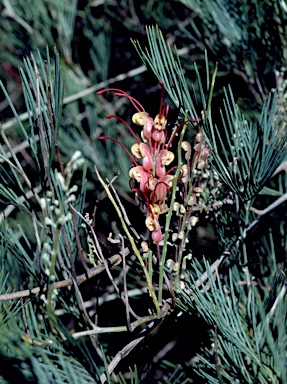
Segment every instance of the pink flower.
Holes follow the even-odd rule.
[[[146,112],[139,112],[135,114],[134,114],[132,118],[132,121],[136,124],[144,127],[142,133],[143,131],[143,137],[144,141],[148,141],[151,139],[152,133],[152,129],[154,124],[153,120],[150,115]]]
[[[162,239],[162,233],[161,228],[159,222],[160,207],[156,204],[154,204],[154,205],[149,205],[150,215],[146,218],[145,222],[146,226],[152,233],[152,238],[154,242],[159,243]]]
[[[138,166],[130,169],[129,174],[130,177],[134,179],[138,182],[140,183],[140,190],[144,193],[148,191],[147,186],[148,180],[150,176],[149,172],[147,172],[142,166]]]
[[[116,89],[109,89],[98,92],[100,94],[109,90],[115,92],[115,96],[126,97],[130,101],[137,111],[132,118],[133,123],[142,127],[141,138],[142,136],[142,142],[131,126],[120,117],[113,115],[108,116],[108,118],[115,118],[122,122],[126,127],[135,140],[130,152],[122,143],[115,139],[103,136],[99,139],[112,140],[122,146],[130,158],[134,165],[129,172],[129,176],[139,183],[139,187],[135,188],[134,191],[140,191],[144,197],[148,214],[145,223],[151,234],[152,239],[155,243],[159,243],[163,237],[159,220],[159,215],[168,212],[168,207],[166,201],[169,192],[173,185],[174,176],[169,174],[173,168],[167,171],[166,168],[174,159],[174,154],[169,149],[178,131],[184,126],[185,122],[176,127],[169,138],[167,132],[167,119],[169,107],[168,104],[163,105],[164,97],[164,85],[161,81],[162,92],[160,101],[159,112],[154,119],[146,112],[141,104],[135,99],[123,91]],[[185,159],[190,160],[191,147],[189,143],[183,141],[182,146],[187,153]],[[181,170],[183,180],[188,179],[188,169],[183,166]],[[201,140],[197,143],[202,146]],[[137,159],[141,159],[141,166],[140,164]],[[195,122],[195,120],[187,120],[191,122]]]
[[[142,158],[142,164],[143,168],[147,171],[151,170],[153,167],[153,162],[150,150],[148,146],[146,144],[142,143],[138,144],[139,143],[136,143],[132,146],[131,151],[137,158]]]
[[[160,202],[165,200],[167,196],[167,191],[171,189],[174,176],[166,174],[165,175],[158,179],[157,183],[151,195],[152,201],[156,202],[160,201]]]
[[[170,164],[174,159],[174,154],[170,151],[163,149],[163,151],[162,149],[157,157],[156,168],[156,175],[159,177],[165,176],[166,172],[165,166]]]

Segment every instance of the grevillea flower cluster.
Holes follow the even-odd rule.
[[[111,88],[102,90],[97,94],[101,94],[107,91],[113,91],[116,96],[127,97],[130,101],[137,111],[132,118],[133,123],[142,127],[141,136],[141,141],[128,123],[119,117],[114,115],[107,116],[107,118],[116,118],[125,124],[135,140],[130,152],[122,143],[113,138],[101,135],[100,139],[105,140],[113,140],[122,146],[132,160],[134,166],[129,170],[129,176],[138,183],[138,187],[133,189],[134,192],[139,193],[143,196],[147,210],[147,216],[145,222],[146,226],[151,233],[152,238],[155,243],[159,243],[163,238],[159,218],[160,214],[167,212],[167,208],[166,200],[174,182],[174,177],[171,173],[176,167],[167,168],[174,160],[174,153],[169,150],[172,142],[177,132],[183,124],[179,125],[168,139],[167,119],[169,108],[168,104],[163,106],[164,90],[164,86],[161,82],[162,91],[159,112],[154,119],[146,112],[141,104],[135,99],[126,93],[120,90]]]

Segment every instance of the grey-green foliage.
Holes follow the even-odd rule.
[[[187,290],[181,291],[178,303],[185,311],[196,312],[207,322],[211,325],[213,342],[200,357],[201,362],[198,366],[198,372],[213,383],[221,383],[220,378],[224,378],[223,382],[234,383],[238,382],[255,383],[282,383],[286,381],[286,352],[287,342],[285,332],[287,303],[286,299],[279,300],[275,313],[265,313],[259,291],[255,286],[248,287],[250,294],[250,314],[248,315],[243,297],[247,296],[246,288],[240,287],[234,279],[236,274],[230,269],[228,279],[222,279],[217,272],[213,277],[209,265],[205,263],[206,271],[208,275],[208,282],[198,289],[194,280],[202,275],[194,262],[192,272],[187,279]],[[277,285],[277,292],[285,287],[282,283]]]
[[[77,211],[82,212],[85,201],[87,164],[82,163],[82,169],[71,159],[63,164],[65,175],[59,176],[59,159],[57,154],[58,134],[61,125],[62,109],[62,75],[60,69],[58,54],[55,50],[54,60],[50,60],[49,55],[46,61],[38,54],[25,59],[25,67],[21,72],[24,94],[30,126],[26,127],[21,121],[17,112],[13,109],[23,137],[29,139],[30,145],[29,155],[34,168],[39,167],[38,177],[29,178],[27,168],[23,168],[7,137],[7,131],[1,127],[1,135],[3,140],[0,185],[1,201],[11,207],[24,213],[19,224],[4,215],[1,216],[0,251],[1,278],[0,283],[0,295],[16,290],[31,288],[46,283],[52,271],[47,261],[55,242],[59,242],[56,252],[57,257],[54,274],[58,281],[68,277],[79,252],[75,236],[75,226],[80,231],[81,219],[76,215],[74,225],[69,208],[69,201]],[[0,361],[7,361],[6,365],[1,364],[0,375],[2,382],[12,382],[8,371],[4,371],[8,366],[13,369],[23,382],[28,381],[40,383],[89,383],[99,379],[98,368],[87,345],[81,341],[75,342],[59,321],[45,314],[45,295],[29,299],[0,302],[0,335],[2,342]],[[82,317],[80,307],[74,292],[61,290],[54,299],[62,309],[76,317],[78,326],[84,326],[85,322]],[[80,188],[76,188],[71,179],[77,168],[81,173]],[[27,236],[31,225],[34,231],[33,236]],[[7,175],[13,174],[14,178],[7,179]],[[13,105],[7,93],[8,102]]]
[[[222,119],[222,126],[216,127],[212,122],[211,101],[216,72],[210,81],[209,73],[210,69],[206,55],[206,70],[207,74],[206,89],[203,88],[200,76],[195,66],[197,74],[197,84],[196,89],[189,89],[177,54],[172,52],[171,47],[165,42],[161,33],[157,28],[149,27],[147,31],[150,46],[144,50],[136,41],[135,46],[142,59],[153,71],[159,80],[164,82],[166,90],[176,106],[181,106],[189,111],[191,119],[195,117],[199,120],[200,112],[204,111],[203,124],[207,143],[212,153],[212,160],[219,176],[229,188],[243,200],[250,199],[256,195],[264,186],[275,170],[286,158],[285,139],[278,126],[279,119],[276,95],[270,95],[263,105],[260,117],[254,124],[248,122],[235,103],[231,90],[225,92],[224,111]]]
[[[254,123],[248,122],[235,103],[231,89],[225,91],[224,110],[222,114],[222,125],[213,127],[210,118],[205,126],[206,138],[208,145],[212,152],[213,162],[218,175],[241,200],[250,200],[260,191],[277,168],[286,158],[286,150],[285,146],[286,136],[282,134],[279,125],[280,115],[277,116],[278,108],[276,94],[270,94],[267,100],[263,103],[261,113],[259,119]]]
[[[247,83],[257,101],[262,101],[267,92],[265,85],[264,75],[273,71],[276,65],[284,66],[286,62],[286,40],[284,36],[286,32],[286,7],[285,2],[252,0],[234,0],[230,1],[224,0],[181,0],[179,1],[191,10],[190,25],[200,44],[204,44],[218,57],[220,65],[239,76]],[[285,62],[281,61],[285,54]]]
[[[37,172],[30,186],[8,140],[9,133],[2,132],[0,188],[1,199],[23,213],[26,219],[21,218],[20,227],[1,216],[0,256],[1,260],[1,293],[14,289],[33,287],[44,277],[44,263],[40,263],[40,277],[36,264],[43,252],[36,238],[27,234],[36,226],[40,235],[40,245],[52,246],[51,234],[42,218],[38,197],[47,197],[49,174],[58,202],[64,202],[66,197],[53,165],[57,161],[52,126],[54,124],[64,163],[68,162],[74,151],[80,149],[88,161],[84,167],[80,179],[81,188],[73,205],[82,213],[87,188],[94,188],[92,164],[96,164],[105,175],[114,172],[114,164],[128,174],[129,162],[113,142],[106,142],[104,146],[98,140],[99,134],[117,136],[130,144],[119,124],[104,120],[106,112],[113,107],[107,101],[104,108],[92,92],[78,103],[82,91],[96,82],[107,79],[110,54],[110,26],[102,17],[95,21],[89,10],[77,12],[77,1],[18,1],[2,0],[1,40],[4,48],[0,54],[1,60],[7,60],[17,66],[20,60],[13,52],[27,53],[21,75],[28,119],[28,123],[22,121],[3,85],[2,86],[17,121],[15,130],[21,139],[29,139],[29,152]],[[274,312],[270,312],[262,299],[264,292],[252,284],[247,287],[239,285],[247,279],[240,263],[244,258],[240,246],[231,251],[235,266],[230,263],[230,272],[213,280],[207,264],[199,269],[198,263],[193,262],[190,280],[185,281],[187,290],[179,294],[179,303],[188,311],[201,316],[209,323],[213,332],[209,345],[200,354],[200,363],[196,365],[197,371],[212,383],[244,381],[265,383],[268,378],[275,381],[286,381],[286,299],[279,301]],[[225,182],[228,192],[237,194],[241,200],[236,224],[243,232],[251,222],[250,206],[281,161],[285,158],[284,139],[276,131],[279,112],[275,97],[270,96],[262,106],[262,113],[255,124],[246,120],[233,99],[231,91],[227,91],[222,123],[216,127],[212,120],[212,97],[215,75],[211,76],[207,55],[202,51],[200,56],[205,57],[206,78],[202,79],[197,66],[193,64],[195,83],[186,77],[178,56],[158,28],[149,27],[147,31],[148,47],[146,51],[135,41],[135,46],[143,62],[149,66],[160,81],[164,82],[166,91],[176,106],[181,106],[181,113],[188,109],[190,118],[203,119],[205,138],[209,145],[214,165],[220,178]],[[35,312],[36,305],[42,311],[42,303],[25,301],[15,304],[1,304],[0,338],[5,348],[1,353],[17,365],[20,373],[39,382],[89,382],[98,379],[98,369],[93,359],[96,354],[93,346],[85,341],[75,343],[57,322],[50,328]],[[201,17],[209,47],[214,54],[225,46],[224,58],[228,69],[237,63],[237,50],[248,52],[249,37],[246,18],[237,15],[236,1],[208,1],[203,2],[185,0],[184,3]],[[273,286],[272,293],[268,296],[269,308],[282,290],[282,281],[276,278],[280,266],[272,249],[272,242],[262,240],[256,247],[267,261],[260,264],[265,287]],[[72,221],[64,222],[62,235],[71,246],[70,259],[63,240],[58,248],[63,258],[56,265],[56,278],[66,277],[72,261],[79,257]],[[84,24],[83,32],[89,42],[89,56],[97,71],[82,69],[79,52],[73,50],[76,16],[81,16]],[[86,326],[76,295],[63,289],[57,297],[57,304],[76,317],[78,326],[82,328]],[[240,61],[236,71],[244,69],[254,95],[259,95],[253,85],[257,60],[253,44],[251,57]],[[259,38],[266,33],[264,44],[268,44],[268,33],[263,27],[265,7],[258,7],[253,21],[255,34]],[[198,290],[192,282],[206,270],[209,274],[210,289]],[[182,370],[171,364],[169,382],[186,382]],[[219,212],[218,223],[225,238],[231,222],[222,220]],[[28,50],[33,49],[31,57],[23,41],[15,37],[19,28],[24,29]],[[204,34],[191,17],[192,25],[200,43]],[[76,94],[74,101],[62,104],[62,98]],[[246,12],[249,4],[244,0],[238,9]],[[52,218],[56,209],[46,201]],[[55,42],[60,52],[51,54]],[[89,182],[85,179],[90,165],[91,172]],[[42,158],[43,151],[48,155],[46,165]],[[153,8],[156,2],[149,1],[146,7]],[[282,11],[282,4],[274,3],[277,10]],[[25,280],[20,279],[22,270],[26,271]],[[154,12],[163,9],[163,1]],[[136,368],[132,379],[137,382]],[[122,190],[129,185],[125,179]],[[126,6],[128,1],[121,1],[121,5]],[[31,343],[29,338],[34,339],[39,343]],[[283,188],[275,194],[284,194]],[[129,20],[124,20],[125,25],[129,26]],[[234,230],[235,239],[240,235]],[[65,217],[69,213],[65,205]],[[81,221],[77,218],[78,229]]]
[[[5,54],[5,59],[16,67],[23,66],[22,59],[23,55],[27,54],[21,74],[27,71],[31,76],[37,65],[41,74],[39,79],[41,92],[47,93],[51,91],[52,103],[55,108],[60,105],[59,100],[54,100],[53,90],[48,90],[46,75],[47,67],[50,67],[55,45],[61,56],[62,80],[64,87],[64,93],[59,94],[58,97],[69,97],[79,94],[74,101],[68,103],[64,108],[62,119],[62,127],[59,139],[62,153],[70,157],[75,149],[81,148],[87,158],[97,165],[99,169],[108,172],[111,178],[118,170],[115,166],[111,156],[107,156],[104,145],[97,139],[100,134],[98,116],[103,114],[103,107],[95,93],[87,94],[83,99],[84,109],[78,102],[82,97],[80,93],[96,83],[107,79],[110,56],[110,25],[102,17],[98,19],[92,16],[90,7],[86,6],[83,10],[79,10],[78,0],[60,2],[40,0],[36,2],[18,0],[14,2],[7,0],[2,0],[3,20],[0,28],[4,48],[0,56]],[[36,94],[36,77],[30,76],[34,88],[30,90],[30,84],[23,79],[27,108],[29,112],[29,126],[19,121],[20,133],[27,139],[26,129],[32,129],[32,135],[34,121],[37,121],[37,98],[32,99]],[[79,37],[77,34],[78,30],[75,24],[77,15],[82,20],[84,41],[87,47],[85,51],[77,43]],[[24,38],[14,41],[13,37],[18,34],[18,27],[26,37],[26,45],[21,44]],[[49,118],[47,110],[41,107],[44,117],[43,121],[44,125]],[[37,145],[32,142],[31,148],[37,151]],[[59,122],[58,115],[61,111],[53,111],[58,113],[55,122]],[[44,56],[47,63],[40,59],[40,55]],[[6,71],[1,74],[6,81]],[[98,159],[102,157],[106,159],[105,163]],[[8,72],[7,82],[9,86],[10,81]],[[43,97],[43,104],[48,101]],[[88,124],[83,125],[87,118]],[[47,140],[52,141],[47,135]],[[120,172],[125,168],[120,167]],[[49,146],[52,151],[53,146]],[[129,166],[126,161],[125,166]]]
[[[214,169],[230,191],[238,196],[239,201],[252,200],[248,203],[236,203],[234,215],[238,233],[234,233],[235,238],[229,243],[231,253],[237,266],[230,267],[229,276],[225,278],[217,274],[214,280],[207,262],[204,269],[199,269],[197,263],[193,262],[190,276],[187,280],[186,290],[180,291],[178,304],[193,315],[198,314],[214,328],[212,346],[200,355],[200,362],[195,369],[211,383],[231,382],[264,383],[272,382],[277,383],[286,382],[286,337],[282,337],[286,324],[286,299],[281,300],[276,309],[276,314],[271,316],[265,312],[260,289],[247,283],[247,288],[240,287],[240,282],[250,278],[247,265],[249,254],[244,246],[239,248],[235,241],[251,223],[254,217],[250,211],[250,207],[275,170],[286,158],[285,141],[278,127],[279,113],[276,96],[271,94],[263,104],[260,118],[254,123],[248,122],[235,103],[231,91],[225,92],[224,110],[220,128],[215,127],[212,121],[212,109],[210,101],[214,77],[211,82],[207,81],[209,87],[204,91],[198,75],[198,88],[201,94],[196,105],[195,99],[190,97],[191,91],[187,86],[177,57],[163,40],[162,35],[154,28],[149,28],[147,32],[149,39],[149,46],[145,51],[136,43],[138,51],[144,62],[148,64],[160,81],[164,81],[167,92],[176,105],[179,105],[179,93],[184,107],[193,113],[195,106],[203,110],[203,124],[206,141],[211,151],[211,157]],[[195,279],[200,277],[206,270],[208,274],[208,284],[201,291],[195,284]],[[218,221],[220,230],[229,231],[231,222],[222,220],[219,213]],[[265,284],[270,284],[277,267],[276,260]],[[244,256],[245,270],[237,264]],[[269,261],[273,252],[267,252],[266,257]],[[277,291],[282,288],[282,284],[277,284]],[[225,244],[230,240],[225,234]],[[263,262],[262,269],[267,268]],[[273,262],[277,258],[273,256]]]
[[[6,360],[6,364],[1,364],[0,371],[0,379],[5,379],[10,383],[15,377],[22,378],[22,382],[30,382],[47,384],[52,383],[92,383],[99,382],[98,368],[89,355],[87,346],[83,343],[72,340],[61,325],[55,321],[54,326],[54,332],[39,318],[40,314],[35,314],[32,304],[27,301],[20,312],[16,316],[15,313],[8,313],[5,323],[0,325],[0,332],[2,343],[1,355],[0,358],[2,362]],[[23,310],[25,312],[26,330],[23,321]],[[79,357],[82,357],[82,362],[79,361]]]
[[[165,41],[161,32],[158,28],[148,27],[147,30],[147,34],[149,41],[149,48],[144,50],[136,40],[134,43],[135,47],[143,62],[150,67],[158,79],[160,81],[164,83],[166,91],[167,91],[171,99],[177,107],[188,109],[191,118],[198,118],[198,113],[194,106],[194,100],[192,100],[191,92],[188,88],[187,82],[182,69],[179,58],[172,52],[172,48]]]

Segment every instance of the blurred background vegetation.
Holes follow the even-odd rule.
[[[236,102],[248,121],[254,121],[258,118],[264,101],[273,89],[277,91],[279,108],[286,110],[287,104],[287,3],[283,0],[174,0],[167,2],[156,0],[139,1],[129,0],[61,0],[0,0],[1,19],[0,28],[0,61],[2,89],[0,96],[0,118],[2,127],[35,188],[41,180],[38,167],[32,158],[27,139],[33,131],[28,119],[22,85],[23,73],[27,73],[32,52],[35,61],[40,64],[40,57],[53,61],[56,47],[63,76],[63,108],[59,132],[59,146],[65,164],[78,148],[88,162],[85,211],[92,213],[102,191],[93,169],[94,163],[103,175],[110,179],[119,174],[115,184],[133,224],[141,230],[141,225],[133,215],[134,201],[130,192],[128,170],[131,163],[120,147],[109,141],[103,143],[98,140],[100,134],[120,139],[128,148],[132,142],[126,130],[114,121],[105,119],[107,114],[117,114],[129,122],[134,111],[127,99],[96,95],[96,91],[106,87],[119,88],[136,98],[153,117],[158,113],[160,93],[156,76],[144,67],[130,39],[138,40],[142,47],[147,46],[146,26],[158,24],[168,44],[177,48],[188,85],[191,90],[196,82],[195,61],[202,83],[206,83],[206,51],[211,71],[218,66],[212,106],[214,122],[220,124],[220,111],[223,106],[224,88],[231,87]],[[192,367],[197,360],[196,355],[209,339],[207,324],[198,317],[185,314],[177,318],[177,312],[165,321],[158,330],[150,334],[145,342],[121,363],[118,370],[126,373],[132,367],[130,377],[145,383],[205,383],[207,379],[198,378]],[[18,366],[20,382],[41,382],[36,362],[17,345],[10,354],[15,360],[3,354],[2,361],[6,361],[5,370]],[[220,254],[222,242],[216,237],[214,225],[206,222],[194,239],[193,253],[199,257],[206,256],[213,262]],[[2,200],[1,206],[13,231],[18,231],[18,222],[27,229],[19,244],[27,250],[29,241],[36,242],[32,225],[23,212],[16,209],[7,215],[7,204]],[[111,326],[124,322],[125,314],[119,299],[100,305],[97,315],[102,325]],[[10,270],[9,279],[10,290],[19,290],[31,282],[17,262],[4,254],[6,249],[2,243],[2,259],[6,264],[5,270]],[[112,223],[118,221],[112,208],[99,201],[97,212],[101,225],[99,235],[104,243]],[[126,335],[101,335],[100,341],[107,356],[114,356],[127,339]],[[285,265],[286,259],[284,217],[280,214],[274,220],[278,220],[278,238],[271,242],[277,247],[277,261]],[[92,288],[99,297],[103,295],[110,283],[104,276],[95,283],[84,286],[83,297],[88,299]],[[14,117],[14,113],[4,93],[5,88],[27,132],[26,137]],[[74,355],[75,362],[87,359],[88,345],[84,343]],[[85,364],[91,374],[96,370],[98,357],[91,356]],[[73,315],[62,322],[70,328],[79,328]],[[165,96],[171,105],[171,119],[177,120],[176,106]],[[276,190],[286,182],[275,180],[268,186]],[[280,117],[280,128],[285,131],[286,113]],[[275,198],[268,195],[257,205],[270,203]],[[9,374],[0,367],[0,374],[10,383]],[[70,378],[75,374],[64,370],[64,363],[56,362]],[[130,281],[137,280],[136,270],[131,272]],[[50,351],[51,360],[56,359],[57,351]],[[76,173],[75,177],[80,185],[83,177]],[[140,313],[142,304],[139,300],[137,309]],[[91,378],[85,377],[86,382],[93,382]],[[118,382],[125,379],[119,375]],[[29,370],[36,373],[28,375]]]

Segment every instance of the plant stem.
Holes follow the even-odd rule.
[[[100,182],[104,188],[108,196],[116,211],[121,222],[123,228],[129,240],[133,250],[144,272],[149,291],[154,303],[158,317],[160,314],[160,308],[159,303],[156,296],[150,275],[146,267],[143,259],[135,243],[133,238],[130,233],[122,215],[121,211],[118,206],[110,191],[108,186],[101,177],[96,167],[95,166],[95,171],[97,175]]]
[[[181,144],[183,140],[185,132],[187,126],[187,122],[183,127],[180,135],[180,139],[178,143],[178,165],[173,181],[172,195],[170,203],[170,207],[166,217],[165,232],[163,242],[164,243],[160,262],[159,269],[159,282],[158,299],[159,305],[162,305],[162,295],[163,287],[164,273],[164,269],[167,252],[167,244],[168,236],[170,225],[172,214],[172,208],[174,204],[176,196],[176,191],[177,181],[180,175],[182,165],[183,165],[181,153]],[[186,112],[185,119],[187,115]]]

